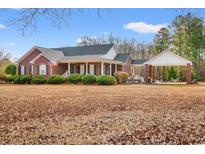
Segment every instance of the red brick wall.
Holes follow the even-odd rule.
[[[63,63],[61,64],[53,65],[52,68],[52,72],[53,74],[57,74],[61,75],[65,73],[68,69],[68,64],[67,63]]]
[[[29,75],[30,73],[30,63],[29,62],[35,58],[35,57],[41,53],[38,49],[36,49],[26,57],[19,63],[19,67],[23,65],[26,67],[26,74]],[[20,68],[18,72],[19,74],[20,76]]]
[[[51,65],[48,59],[43,56],[42,56],[34,62],[33,69],[33,75],[39,75],[38,68],[41,64],[45,64],[47,67],[47,75],[45,76],[47,76],[51,75],[51,71],[50,66]]]

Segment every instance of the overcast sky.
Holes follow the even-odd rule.
[[[26,52],[35,45],[45,47],[51,47],[72,46],[76,45],[77,42],[81,36],[86,35],[92,37],[100,36],[105,35],[112,33],[116,36],[123,38],[134,38],[139,41],[152,42],[155,34],[161,27],[168,26],[171,22],[179,13],[176,9],[111,9],[109,14],[105,11],[101,10],[101,14],[102,18],[98,16],[95,9],[87,9],[81,13],[76,10],[74,12],[71,16],[66,19],[69,21],[69,26],[64,28],[60,30],[52,26],[50,22],[44,18],[40,19],[37,31],[37,33],[27,33],[24,37],[21,31],[18,30],[19,27],[16,25],[9,26],[7,23],[9,20],[14,18],[19,15],[21,9],[0,9],[0,47],[11,54],[13,59],[15,59],[19,57]],[[205,9],[190,9],[187,11],[193,11],[200,16],[205,17]]]

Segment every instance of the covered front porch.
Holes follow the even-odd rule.
[[[114,73],[118,71],[122,71],[125,70],[125,64],[118,62],[113,62],[109,61],[111,62],[105,61],[101,62],[97,61],[78,61],[74,62],[70,61],[71,62],[65,62],[60,64],[62,65],[66,65],[66,69],[67,68],[64,74],[62,74],[66,77],[72,74],[77,73],[82,74],[80,75],[86,74],[101,75],[114,75]]]

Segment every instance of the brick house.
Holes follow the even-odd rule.
[[[106,74],[109,75],[113,75],[117,71],[125,71],[129,73],[131,69],[131,61],[132,61],[130,53],[118,53],[114,45],[112,44],[100,44],[102,45],[82,46],[73,47],[51,48],[46,48],[35,46],[26,53],[17,61],[18,69],[18,75],[42,75],[46,77],[51,75],[56,74],[67,76],[73,73],[88,74],[102,75]]]
[[[74,73],[84,74],[105,75],[113,75],[117,71],[123,71],[128,73],[132,78],[138,74],[144,79],[147,84],[148,78],[152,78],[153,80],[157,80],[156,75],[156,68],[161,67],[165,68],[172,66],[180,66],[186,67],[186,77],[187,83],[191,83],[191,68],[192,62],[168,50],[166,50],[150,59],[139,59],[133,60],[130,53],[119,53],[116,48],[114,44],[99,44],[101,45],[81,46],[72,47],[52,48],[46,48],[35,46],[22,56],[17,62],[19,75],[42,75],[46,77],[51,75],[56,74],[62,75],[66,77]]]

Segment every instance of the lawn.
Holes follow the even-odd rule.
[[[67,85],[5,85],[0,85],[0,144],[205,144],[205,84],[186,86],[188,85],[133,85],[101,86]]]

